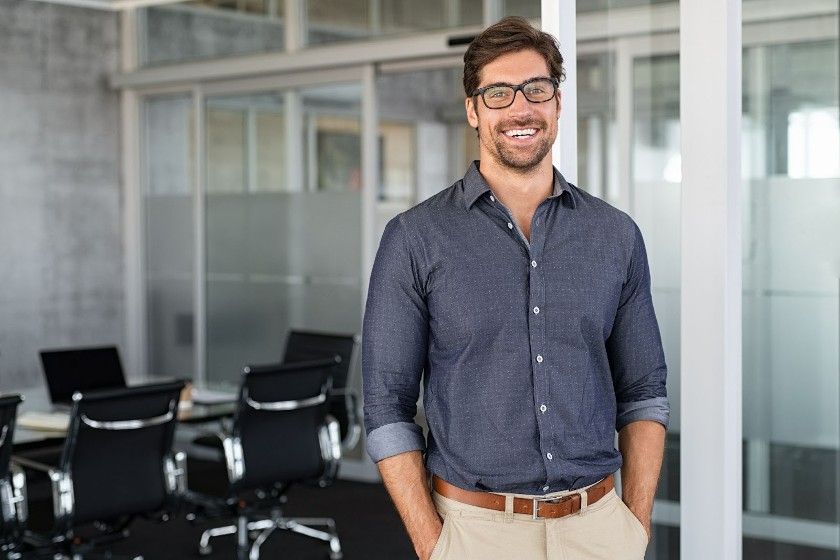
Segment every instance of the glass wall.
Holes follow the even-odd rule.
[[[281,90],[271,92],[207,97],[206,108],[206,149],[207,157],[206,228],[207,382],[215,387],[236,384],[244,364],[279,361],[289,329],[359,333],[361,321],[361,197],[360,84],[347,84]]]
[[[138,11],[139,60],[141,65],[147,66],[283,50],[285,45],[286,22],[284,18],[284,2],[280,0],[246,0],[226,1],[205,0],[152,6]]]
[[[382,230],[392,217],[449,186],[462,177],[470,163],[478,157],[478,145],[475,131],[467,124],[462,81],[462,67],[456,67],[382,74],[376,79],[380,127],[381,160],[381,185],[377,203],[377,244]]]
[[[430,0],[422,3],[412,0],[305,0],[306,24],[305,35],[307,45],[318,45],[346,41],[356,40],[481,24],[482,19],[482,0]]]
[[[838,346],[840,339],[840,127],[838,120],[838,45],[836,23],[827,32],[820,32],[819,20],[826,16],[805,12],[808,6],[792,1],[782,3],[792,17],[810,17],[812,25],[804,31],[793,27],[757,45],[747,45],[744,52],[743,189],[743,297],[744,467],[744,558],[781,559],[838,559],[838,450],[840,446],[840,398]],[[755,0],[753,6],[770,4]],[[832,3],[835,18],[838,4]]]
[[[640,26],[623,34],[617,33],[587,41],[579,37],[577,66],[578,124],[578,168],[579,186],[630,214],[642,230],[648,254],[652,279],[652,293],[669,371],[668,390],[671,401],[671,417],[654,518],[653,539],[648,551],[647,559],[670,560],[679,557],[679,511],[667,505],[679,502],[680,356],[680,166],[679,57],[672,46],[655,36],[664,29]],[[678,22],[678,3],[629,1],[625,2],[578,1],[578,28],[603,30],[622,27],[614,24],[631,15],[638,19],[641,10],[660,4],[672,9],[673,22]],[[666,29],[676,37],[676,27]],[[560,87],[573,87],[567,83]]]
[[[193,195],[195,139],[193,133],[195,115],[190,94],[146,97],[141,107],[143,137],[141,174],[144,209],[145,255],[145,293],[148,373],[153,376],[193,378],[196,374],[194,355],[194,290],[195,272]]]

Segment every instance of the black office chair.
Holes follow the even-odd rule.
[[[336,420],[327,418],[327,402],[332,374],[339,362],[335,359],[246,367],[242,378],[237,405],[230,433],[217,434],[223,445],[229,484],[226,497],[215,497],[190,491],[188,495],[196,510],[187,517],[192,520],[202,517],[225,516],[236,518],[236,524],[207,530],[202,534],[199,545],[199,554],[211,554],[210,539],[217,536],[237,534],[237,558],[258,560],[261,546],[276,529],[287,530],[328,542],[332,559],[342,559],[342,551],[334,521],[327,518],[292,519],[284,517],[281,506],[285,501],[285,494],[291,484],[298,482],[315,482],[323,487],[331,483],[336,476],[341,454],[339,430]],[[325,528],[315,530],[312,525]],[[252,532],[257,537],[251,542]]]
[[[11,460],[16,417],[18,405],[23,401],[22,397],[18,395],[0,397],[0,558],[11,560],[21,558],[21,550],[23,531],[27,517],[26,484],[24,473],[16,466],[11,464]]]
[[[50,534],[27,533],[28,538],[39,554],[45,553],[73,556],[85,552],[94,552],[98,546],[128,534],[128,526],[134,518],[142,515],[165,521],[178,508],[180,496],[186,491],[185,454],[173,452],[173,440],[180,394],[185,384],[182,380],[127,388],[74,393],[68,431],[57,468],[18,456],[12,459],[25,468],[46,472],[52,484],[54,525]],[[92,537],[82,538],[74,532],[81,526],[92,522],[97,530]]]
[[[287,336],[283,362],[290,363],[340,356],[341,360],[334,373],[328,411],[339,422],[343,453],[349,451],[357,445],[361,434],[360,415],[358,411],[359,401],[357,392],[347,386],[355,351],[358,345],[358,335],[297,330],[291,330]]]

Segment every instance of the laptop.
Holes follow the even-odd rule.
[[[56,410],[68,410],[75,392],[80,391],[127,387],[118,351],[115,346],[44,350],[40,351],[40,357],[50,399]]]

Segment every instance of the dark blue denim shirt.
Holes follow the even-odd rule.
[[[461,181],[392,220],[386,227],[373,268],[364,319],[363,362],[367,450],[374,461],[413,450],[425,451],[427,469],[454,485],[473,490],[537,494],[576,489],[596,482],[621,467],[621,456],[615,448],[615,431],[636,420],[654,420],[667,426],[666,366],[651,298],[648,263],[641,233],[630,217],[568,183],[555,169],[555,193],[537,208],[532,221],[530,244],[481,176],[476,161]],[[414,420],[422,376],[428,443]]]

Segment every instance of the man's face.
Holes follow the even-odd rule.
[[[539,103],[532,103],[525,98],[522,91],[517,91],[512,106],[500,109],[487,109],[480,95],[465,99],[469,124],[478,130],[481,160],[492,159],[500,166],[519,171],[528,171],[535,168],[550,152],[557,133],[557,122],[560,111],[560,93],[558,89],[555,100]],[[535,78],[550,77],[547,62],[534,50],[524,50],[500,56],[482,69],[479,88],[497,84],[517,85]]]

